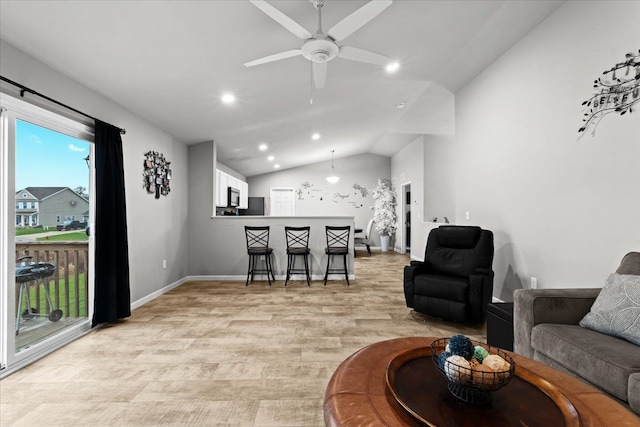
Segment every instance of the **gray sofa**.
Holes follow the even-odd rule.
[[[602,390],[640,415],[640,347],[628,341],[607,335],[579,326],[580,320],[588,313],[600,290],[595,288],[585,289],[519,289],[514,292],[514,352],[541,362],[581,379]],[[624,257],[616,273],[621,274],[640,275],[640,252],[631,252]]]

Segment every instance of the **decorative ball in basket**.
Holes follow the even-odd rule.
[[[452,395],[465,402],[475,404],[486,404],[492,401],[491,392],[498,390],[508,384],[515,371],[515,364],[512,358],[503,350],[474,341],[463,335],[458,334],[451,337],[435,340],[431,345],[432,358],[438,370],[448,380],[448,389]]]

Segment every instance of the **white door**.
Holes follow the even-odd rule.
[[[294,188],[270,188],[270,216],[295,216],[294,201]]]

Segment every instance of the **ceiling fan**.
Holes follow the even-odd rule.
[[[316,88],[320,89],[325,86],[327,71],[327,62],[337,57],[362,62],[390,67],[397,67],[397,63],[391,58],[365,50],[348,46],[340,46],[337,42],[346,38],[374,18],[389,6],[393,0],[377,0],[369,2],[339,22],[325,33],[322,29],[322,17],[321,12],[326,0],[309,0],[318,11],[318,29],[315,35],[312,34],[292,19],[268,3],[264,0],[249,0],[257,7],[296,36],[305,40],[301,48],[281,52],[245,63],[244,66],[250,67],[300,55],[312,62],[313,77]]]

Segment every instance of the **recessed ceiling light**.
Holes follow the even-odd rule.
[[[313,135],[312,133],[312,138],[313,140],[317,140],[320,139],[320,134],[318,133],[314,133]]]
[[[259,148],[260,151],[264,151],[267,150],[268,146],[266,144],[262,143],[263,144],[260,144],[258,148]]]
[[[396,103],[396,107],[399,109],[401,109],[405,107],[406,105],[406,103],[405,102],[401,102],[397,104]]]
[[[386,68],[387,73],[392,73],[396,72],[399,68],[400,64],[397,62],[392,62],[387,65]]]
[[[231,103],[235,102],[236,99],[234,95],[230,93],[224,93],[222,97],[222,101],[227,104],[231,104]]]
[[[280,168],[280,165],[279,164],[275,164],[274,167],[276,169]]]
[[[268,161],[272,161],[274,160],[274,156],[272,155],[270,157],[269,155],[267,159]]]

